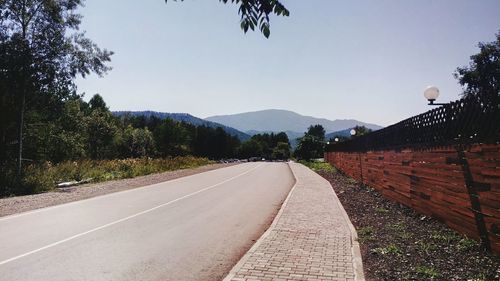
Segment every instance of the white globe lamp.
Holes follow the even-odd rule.
[[[438,88],[435,86],[428,86],[424,91],[424,97],[429,101],[429,105],[433,105],[435,100],[438,98],[440,93]]]

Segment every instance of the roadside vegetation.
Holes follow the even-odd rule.
[[[276,134],[272,133],[257,134],[251,137],[251,139],[247,141],[242,143],[238,150],[238,157],[247,159],[252,158],[257,158],[271,160],[286,160],[290,158],[291,150],[290,142],[286,133],[282,132]]]
[[[364,269],[367,280],[472,280],[479,281],[500,280],[500,258],[482,249],[478,243],[452,230],[436,220],[417,213],[410,208],[384,198],[376,190],[360,184],[354,180],[336,171],[333,167],[325,168],[328,163],[306,163],[331,183],[340,200],[356,229],[361,247]]]
[[[4,119],[1,124],[8,132],[0,139],[2,150],[0,157],[0,197],[36,193],[51,190],[57,182],[79,180],[90,178],[95,181],[130,177],[208,163],[208,159],[217,159],[235,157],[240,143],[239,139],[230,135],[220,128],[212,128],[177,122],[169,119],[160,119],[129,116],[116,117],[110,111],[100,95],[95,95],[86,103],[81,96],[72,96],[59,100],[53,99],[45,105],[41,102],[36,106],[26,108],[23,130],[23,159],[20,173],[17,169],[16,160],[18,153],[18,147],[9,144],[15,142],[15,120],[11,123]]]
[[[45,192],[53,189],[58,182],[88,180],[93,182],[132,177],[171,170],[192,167],[207,164],[212,160],[236,158],[263,158],[269,160],[287,160],[290,156],[290,144],[286,133],[259,134],[242,143],[236,136],[232,136],[221,128],[194,125],[169,119],[161,119],[154,116],[149,117],[128,115],[115,116],[109,110],[102,97],[96,94],[86,103],[81,96],[71,96],[67,100],[51,101],[57,103],[58,107],[29,108],[26,113],[23,143],[23,163],[20,176],[16,172],[16,147],[7,145],[16,134],[6,135],[2,144],[6,148],[0,158],[0,197]],[[50,108],[50,115],[46,112]]]
[[[59,100],[53,99],[46,103],[40,102],[35,106],[26,108],[23,130],[23,159],[20,174],[17,173],[16,157],[19,151],[17,146],[8,144],[16,142],[15,118],[10,122],[4,118],[0,124],[5,133],[0,140],[0,145],[3,149],[0,155],[0,197],[37,193],[52,190],[58,182],[88,180],[93,182],[132,177],[165,171],[208,164],[210,160],[237,158],[251,158],[271,160],[285,160],[290,157],[291,149],[289,139],[285,133],[258,134],[243,143],[235,136],[229,134],[221,128],[194,125],[169,119],[161,119],[154,116],[113,115],[100,95],[96,94],[87,103],[82,96],[71,95]]]
[[[25,190],[16,190],[25,194],[39,193],[54,190],[57,183],[76,181],[91,182],[97,182],[120,179],[129,178],[168,171],[183,169],[194,168],[212,163],[208,158],[203,158],[188,156],[181,156],[172,158],[137,158],[102,160],[89,160],[67,161],[56,164],[48,162],[27,166],[22,186]]]
[[[298,139],[298,145],[293,154],[296,159],[308,161],[312,159],[323,158],[324,149],[326,144],[325,139],[325,129],[320,125],[311,125],[305,133],[303,137]]]
[[[312,160],[309,161],[301,160],[298,162],[308,167],[312,170],[318,173],[335,173],[336,171],[336,169],[328,163],[320,161],[316,161]]]

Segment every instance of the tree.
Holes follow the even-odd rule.
[[[91,110],[94,110],[98,109],[102,111],[106,111],[109,110],[103,98],[99,94],[95,94],[89,101],[89,105]]]
[[[354,136],[352,137],[357,137],[368,134],[368,133],[372,132],[372,130],[364,126],[358,126],[358,125],[353,128],[355,131],[356,132]]]
[[[37,124],[34,122],[29,122],[29,124],[39,125],[32,130],[29,126],[26,134],[38,136],[48,135],[47,141],[35,145],[47,154],[36,160],[48,160],[52,162],[58,162],[66,160],[74,160],[86,156],[86,146],[88,139],[86,123],[84,113],[82,109],[86,104],[80,98],[68,100],[64,103],[64,107],[58,117],[54,120],[48,120]],[[33,146],[34,142],[28,140],[27,144]],[[52,132],[45,128],[53,128]]]
[[[220,127],[215,128],[213,137],[211,139],[211,145],[213,154],[210,156],[215,159],[230,158],[235,156],[237,148],[240,144],[239,139],[230,135],[224,131],[225,130]]]
[[[180,123],[168,118],[162,121],[162,124],[154,131],[155,141],[159,152],[161,156],[179,156],[188,154],[189,150],[188,144],[190,140],[188,132],[184,126]]]
[[[244,142],[243,142],[239,148],[239,150],[238,154],[240,158],[248,158],[246,159],[253,157],[262,157],[262,146],[260,142],[255,139],[251,139]]]
[[[319,125],[311,125],[308,129],[307,134],[316,138],[320,141],[324,141],[325,137],[325,130],[322,125],[317,124]]]
[[[289,12],[286,8],[280,1],[276,0],[218,0],[225,4],[228,2],[235,3],[240,5],[238,12],[241,16],[240,25],[242,30],[246,33],[249,29],[253,30],[257,27],[267,39],[270,35],[270,15],[274,14],[278,16],[289,16]],[[185,1],[183,0],[173,0],[176,1]],[[168,3],[168,0],[164,1]]]
[[[0,58],[0,81],[8,81],[7,86],[2,86],[2,109],[11,105],[15,105],[18,117],[17,124],[17,176],[21,174],[23,147],[23,130],[25,126],[24,121],[27,101],[39,95],[57,95],[60,100],[68,93],[74,92],[75,88],[74,79],[78,74],[84,76],[92,72],[101,75],[111,69],[106,64],[110,59],[112,52],[100,49],[91,41],[85,37],[83,32],[79,32],[78,28],[82,17],[76,11],[82,4],[84,0],[2,0],[0,4],[0,49],[2,54]],[[9,124],[2,124],[2,127],[9,128]],[[7,120],[11,121],[13,116],[9,116]]]
[[[101,159],[108,158],[112,156],[112,152],[113,142],[117,132],[117,127],[115,123],[116,121],[109,111],[93,110],[87,118],[88,149],[90,156],[94,159]]]
[[[464,88],[463,96],[480,98],[484,101],[487,101],[498,105],[500,90],[500,30],[496,35],[496,40],[489,43],[479,43],[478,45],[480,52],[470,57],[471,59],[469,66],[463,67],[459,67],[454,74],[455,77]]]
[[[323,156],[325,143],[324,138],[325,140],[325,131],[322,125],[311,125],[306,132],[302,138],[298,139],[299,141],[298,145],[294,153],[295,157],[302,159],[309,160],[315,158],[322,158]]]
[[[252,136],[250,140],[242,143],[239,149],[238,155],[242,158],[247,158],[256,157],[268,159],[288,159],[290,155],[290,145],[288,137],[285,132],[281,132],[276,134],[272,133],[257,134]]]
[[[281,132],[275,135],[276,144],[281,143],[279,142],[288,143],[286,144],[290,145],[290,142],[288,136],[285,132]]]
[[[282,142],[278,142],[277,146],[273,149],[273,153],[272,155],[273,159],[284,160],[286,160],[290,158],[290,144],[288,143]]]
[[[310,160],[315,158],[319,158],[323,157],[323,149],[324,143],[318,141],[318,139],[310,135],[306,134],[305,136],[301,138],[296,149],[294,153],[294,156],[299,159]]]
[[[155,145],[152,133],[146,128],[134,128],[130,125],[125,128],[121,136],[119,143],[120,156],[128,158],[133,157],[138,157],[153,156],[155,151]]]
[[[255,135],[250,138],[258,142],[260,146],[260,155],[256,155],[256,156],[268,159],[271,159],[274,145],[273,142],[274,134],[271,134],[266,133],[262,134],[257,134]]]

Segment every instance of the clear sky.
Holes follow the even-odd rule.
[[[281,0],[290,11],[290,18],[271,17],[271,36],[268,40],[258,32],[244,34],[240,28],[236,5],[224,5],[215,0],[188,0],[180,2],[158,0],[140,1],[108,1],[88,0],[81,12],[84,17],[81,28],[99,46],[115,52],[111,65],[114,69],[101,79],[94,75],[77,81],[79,92],[86,92],[86,99],[96,93],[101,94],[112,110],[151,110],[167,112],[185,112],[202,117],[274,108],[291,110],[301,114],[330,119],[356,119],[366,122],[388,125],[430,109],[422,95],[424,88],[430,84],[440,87],[441,94],[438,103],[458,99],[461,89],[452,74],[457,67],[468,64],[470,55],[478,53],[477,42],[492,42],[500,28],[500,0],[455,0],[383,1]]]

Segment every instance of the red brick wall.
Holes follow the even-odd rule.
[[[452,146],[422,150],[408,149],[398,151],[392,150],[361,152],[331,152],[325,153],[325,160],[346,174],[376,189],[387,198],[410,207],[423,214],[431,216],[443,222],[452,228],[472,238],[479,240],[479,232],[476,223],[476,218],[472,208],[470,195],[466,185],[463,166],[456,148]],[[472,176],[474,193],[478,195],[483,220],[487,230],[491,248],[495,253],[500,253],[500,144],[492,145],[473,145],[465,149],[464,153]]]

